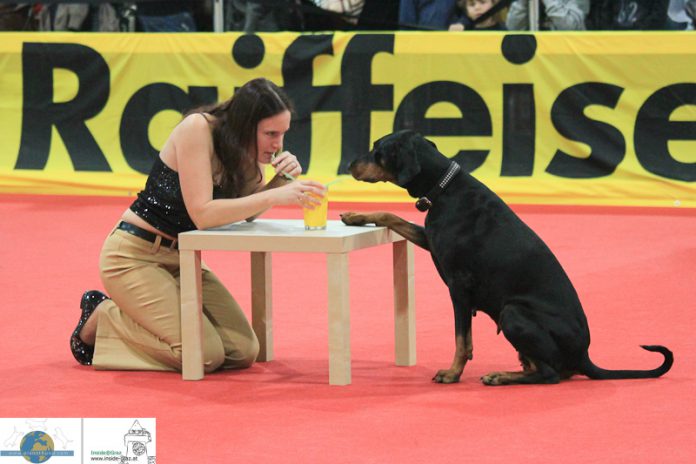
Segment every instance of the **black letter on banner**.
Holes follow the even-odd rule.
[[[295,109],[291,130],[287,133],[285,141],[286,147],[294,151],[300,162],[305,167],[309,167],[309,154],[311,149],[312,131],[311,123],[312,111],[341,111],[343,103],[340,97],[340,87],[335,85],[316,87],[312,85],[313,77],[313,60],[320,55],[333,55],[332,34],[320,35],[299,36],[287,49],[283,58],[282,71],[284,82],[284,89],[294,103]]]
[[[669,117],[678,107],[686,105],[696,105],[696,84],[688,83],[670,85],[659,90],[649,97],[639,111],[636,120],[634,139],[636,155],[640,163],[647,171],[660,176],[672,179],[691,182],[696,181],[696,163],[682,163],[671,157],[668,147],[668,140],[696,140],[696,121],[670,121]]]
[[[492,134],[491,118],[488,108],[480,95],[468,86],[456,82],[446,81],[436,81],[419,86],[406,95],[397,110],[394,123],[394,130],[410,129],[415,130],[426,136],[488,136]],[[488,150],[461,150],[453,157],[466,171],[471,172],[483,164],[489,152]],[[448,102],[456,106],[462,114],[462,118],[426,118],[426,113],[431,106],[439,102]]]
[[[535,105],[532,84],[504,84],[503,89],[503,143],[501,176],[529,176],[533,174],[535,150],[535,134],[536,122]]]
[[[626,150],[626,143],[620,131],[609,124],[589,119],[582,113],[586,107],[597,104],[611,108],[615,107],[624,89],[614,85],[599,83],[584,83],[568,88],[559,95],[552,108],[551,114],[552,122],[559,133],[569,139],[585,143],[592,149],[588,158],[574,157],[560,150],[557,151],[546,169],[550,174],[568,178],[592,178],[610,175],[624,158]]]
[[[343,104],[342,116],[341,160],[337,174],[346,174],[348,165],[358,156],[369,151],[370,147],[370,141],[371,111],[389,111],[393,109],[393,85],[372,85],[372,61],[375,55],[380,52],[393,53],[394,43],[394,34],[365,34],[354,36],[347,46],[341,66],[341,87]]]
[[[102,151],[84,122],[98,114],[105,105],[109,95],[109,68],[101,55],[91,48],[78,44],[54,43],[24,43],[22,52],[23,70],[23,106],[21,142],[15,169],[45,169],[50,150],[52,127],[55,126],[63,141],[75,169],[79,171],[112,171]],[[78,79],[78,92],[72,101],[53,103],[54,94],[53,71],[57,68],[67,69],[75,73]]]
[[[151,145],[148,134],[149,123],[156,114],[165,110],[174,110],[182,113],[196,106],[214,102],[217,100],[217,89],[213,87],[189,87],[189,94],[174,85],[165,83],[154,83],[146,86],[137,91],[128,102],[123,113],[120,128],[120,140],[124,157],[129,166],[135,170],[145,174],[149,173],[153,163],[158,155],[158,150]]]

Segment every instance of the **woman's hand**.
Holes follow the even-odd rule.
[[[278,205],[290,205],[295,204],[312,210],[321,204],[321,200],[326,193],[326,187],[322,184],[318,182],[310,180],[298,180],[284,186],[272,190],[278,196],[276,199]]]
[[[284,151],[279,154],[274,156],[271,161],[271,163],[277,175],[288,175],[295,179],[302,173],[302,168],[296,156],[287,151]]]

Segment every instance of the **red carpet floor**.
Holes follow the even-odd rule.
[[[274,320],[276,360],[243,371],[213,374],[198,382],[185,382],[175,373],[131,372],[98,372],[74,363],[67,342],[79,314],[78,301],[84,289],[101,288],[97,266],[100,243],[131,199],[121,198],[22,196],[4,195],[0,197],[0,282],[0,412],[1,417],[157,417],[157,461],[164,464],[195,463],[475,463],[692,463],[696,458],[696,408],[693,393],[696,383],[695,317],[696,309],[696,211],[604,208],[520,207],[515,209],[549,244],[573,280],[587,312],[593,339],[590,354],[595,362],[605,368],[653,368],[662,358],[639,348],[639,344],[663,344],[675,351],[675,367],[660,380],[591,381],[581,377],[553,386],[484,387],[477,378],[489,371],[518,368],[515,353],[484,314],[474,320],[474,356],[458,385],[435,385],[429,381],[435,371],[450,364],[454,344],[451,306],[446,291],[425,251],[416,251],[417,366],[394,367],[390,247],[382,247],[351,254],[352,386],[328,386],[325,258],[321,255],[274,254]],[[210,253],[203,256],[247,309],[250,301],[248,256],[240,253]],[[424,219],[410,204],[385,207],[419,223]],[[266,217],[301,217],[297,209],[277,209]],[[332,218],[356,205],[333,205],[329,213]],[[379,205],[362,205],[359,209],[380,209]]]

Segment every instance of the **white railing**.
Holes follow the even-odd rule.
[[[529,1],[529,31],[535,31],[539,30],[539,0],[516,0],[519,1]]]

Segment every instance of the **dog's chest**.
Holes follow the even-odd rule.
[[[456,212],[450,210],[443,213],[439,211],[429,213],[425,221],[424,228],[426,237],[430,246],[431,253],[439,256],[455,252],[459,252],[471,245],[468,243],[472,236],[472,228],[468,222],[462,217],[456,215]]]
[[[442,227],[436,224],[431,223],[425,225],[425,233],[431,254],[435,262],[447,268],[459,267],[464,264],[463,260],[467,255],[471,255],[473,251],[468,248],[472,246],[467,235],[462,233],[457,227]]]

